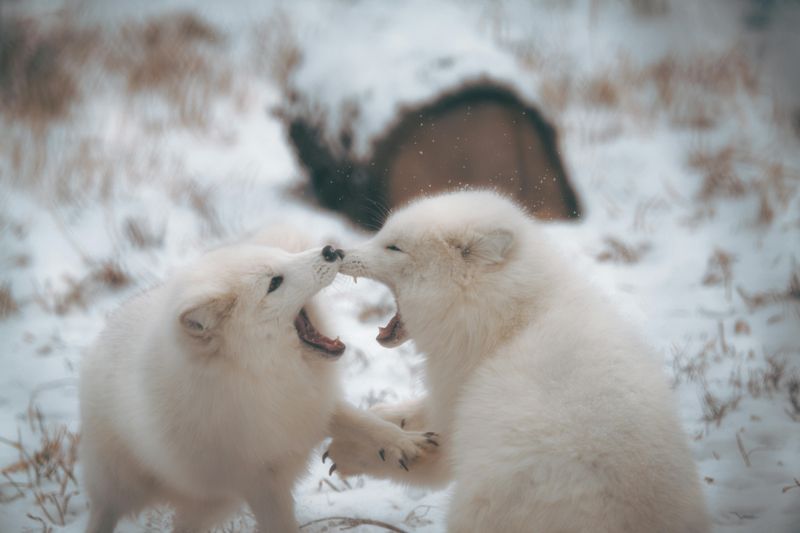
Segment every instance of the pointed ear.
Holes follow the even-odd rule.
[[[229,315],[235,303],[235,297],[231,295],[220,295],[200,299],[186,306],[179,314],[179,322],[184,332],[190,337],[207,343],[218,334],[221,326]]]
[[[479,231],[468,247],[462,251],[466,258],[472,258],[483,262],[489,265],[497,265],[505,261],[513,248],[514,242],[514,235],[512,231],[505,229],[499,228],[481,232]]]

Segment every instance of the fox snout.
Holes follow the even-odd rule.
[[[340,273],[347,275],[359,277],[364,276],[367,272],[366,265],[362,259],[362,255],[357,252],[351,254],[349,251],[345,253],[345,257],[342,262],[341,266]]]
[[[321,252],[323,257],[326,262],[335,262],[337,259],[342,260],[345,256],[344,251],[340,249],[336,249],[330,245],[326,245]]]

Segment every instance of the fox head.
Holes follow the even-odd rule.
[[[339,271],[342,254],[329,247],[292,254],[281,249],[251,244],[243,244],[222,248],[208,253],[196,260],[176,276],[172,293],[174,304],[174,323],[179,337],[194,352],[210,356],[243,357],[259,357],[258,353],[250,354],[252,347],[266,346],[266,342],[250,342],[254,339],[275,340],[270,346],[287,347],[315,348],[329,356],[341,355],[345,345],[326,338],[317,332],[310,323],[304,307],[317,292],[331,283]]]
[[[373,238],[359,246],[347,249],[341,272],[356,277],[368,277],[384,283],[391,288],[397,301],[399,314],[378,336],[379,342],[390,347],[404,341],[407,330],[419,344],[420,339],[455,335],[468,336],[483,329],[482,324],[503,317],[529,299],[531,282],[536,280],[535,262],[530,261],[539,233],[524,211],[505,197],[491,191],[459,191],[418,200],[390,215],[383,227]]]

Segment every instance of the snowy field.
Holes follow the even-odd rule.
[[[558,125],[561,151],[586,213],[579,223],[549,225],[548,230],[575,264],[646,331],[672,385],[718,532],[800,532],[800,135],[798,66],[800,6],[788,2],[767,13],[766,29],[743,29],[759,15],[748,2],[611,1],[373,2],[353,0],[228,4],[91,1],[33,1],[0,3],[0,293],[0,531],[83,531],[88,515],[75,453],[79,433],[76,373],[82,356],[113,308],[204,249],[276,222],[300,225],[320,240],[345,246],[367,237],[339,215],[316,208],[303,194],[304,172],[287,140],[282,115],[313,114],[329,132],[351,127],[362,155],[403,106],[426,99],[465,80],[491,76],[512,85]],[[302,531],[443,531],[448,492],[405,488],[377,480],[329,477],[317,451],[295,493]],[[375,283],[340,278],[325,292],[339,334],[349,347],[340,364],[349,400],[362,406],[420,395],[420,357],[410,343],[393,352],[379,347],[373,336],[394,310],[389,292]],[[119,525],[123,532],[169,531],[169,509],[154,509]],[[253,524],[244,510],[223,531],[249,531]]]

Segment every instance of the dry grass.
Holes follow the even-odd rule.
[[[7,178],[13,185],[38,194],[45,200],[60,205],[72,204],[85,200],[90,193],[98,193],[106,198],[111,191],[120,172],[125,169],[125,162],[109,156],[104,147],[96,138],[77,136],[64,140],[53,139],[46,136],[31,136],[22,131],[14,131],[9,136],[9,144],[4,146],[0,143],[0,158],[6,149],[11,152],[12,171]],[[19,158],[12,155],[19,153]]]
[[[751,351],[746,354],[740,351],[726,339],[723,323],[719,322],[716,334],[710,337],[694,355],[688,355],[685,348],[673,346],[672,353],[673,375],[673,386],[683,382],[695,384],[701,389],[700,403],[702,411],[701,420],[708,426],[719,427],[727,415],[739,408],[742,401],[745,397],[758,398],[764,396],[772,398],[787,391],[791,408],[786,410],[787,414],[794,419],[800,412],[800,379],[796,376],[789,376],[789,360],[779,354],[764,354],[763,364],[757,365],[756,354]],[[734,365],[722,393],[717,387],[712,390],[707,375],[708,369],[724,360],[730,361]],[[718,387],[724,384],[714,380]]]
[[[711,152],[697,150],[690,154],[688,163],[693,168],[700,171],[703,175],[703,180],[698,195],[699,200],[707,200],[719,197],[742,197],[747,191],[744,181],[737,172],[737,161],[741,156],[733,147],[727,146],[717,151]]]
[[[787,382],[787,390],[789,398],[790,405],[791,405],[795,415],[800,415],[800,377],[795,377],[790,378]]]
[[[759,208],[756,220],[758,225],[765,226],[770,226],[774,219],[775,213],[773,208],[766,193],[760,194]]]
[[[726,293],[726,298],[730,300],[733,275],[732,266],[736,259],[734,255],[721,249],[716,249],[709,258],[706,271],[701,281],[703,285],[710,286],[722,285],[725,289]]]
[[[672,387],[676,386],[684,381],[691,382],[697,381],[703,377],[708,367],[708,363],[706,359],[701,357],[688,357],[682,350],[678,350],[674,345],[672,351],[672,362],[673,374]]]
[[[750,311],[770,305],[778,303],[784,303],[800,305],[800,265],[795,265],[789,275],[789,279],[786,288],[782,290],[775,290],[750,293],[746,291],[743,287],[737,285],[737,292]]]
[[[77,459],[77,449],[79,441],[79,435],[70,431],[66,426],[61,425],[54,428],[45,424],[44,418],[37,408],[31,407],[27,413],[32,432],[39,438],[38,448],[31,450],[26,449],[20,436],[15,442],[1,437],[0,442],[18,450],[18,460],[12,464],[4,466],[0,472],[5,480],[0,486],[0,502],[7,502],[32,496],[37,510],[27,515],[30,519],[46,530],[54,526],[64,526],[75,511],[70,508],[71,499],[79,492],[79,485],[74,472]]]
[[[601,262],[610,262],[630,264],[634,264],[640,261],[643,256],[649,251],[651,247],[649,243],[627,244],[616,238],[608,236],[604,241],[606,248],[597,255],[596,259]]]
[[[98,32],[79,29],[63,20],[46,28],[34,20],[15,18],[0,18],[0,111],[12,120],[24,120],[38,131],[42,131],[51,121],[65,117],[81,98],[81,92],[75,73],[95,49]]]
[[[735,322],[734,328],[734,332],[738,335],[748,335],[751,333],[751,329],[749,325],[746,321],[740,319]]]
[[[757,77],[746,57],[744,50],[734,47],[718,55],[695,56],[691,60],[679,61],[667,56],[644,72],[655,82],[661,101],[667,104],[672,103],[686,87],[696,87],[721,96],[731,96],[742,90],[752,95],[758,91],[759,86]]]
[[[585,77],[574,77],[564,74],[572,69],[568,62],[549,59],[545,61],[529,61],[528,57],[537,55],[526,47],[499,39],[501,44],[517,55],[521,65],[540,72],[542,76],[539,88],[539,100],[549,112],[562,113],[571,102],[592,109],[617,109],[625,112],[626,117],[648,129],[657,118],[665,116],[675,127],[698,130],[713,129],[723,119],[736,113],[746,101],[758,95],[760,89],[758,79],[742,49],[735,47],[720,53],[684,59],[667,56],[645,67],[634,66],[626,57],[621,57],[616,64],[605,70]],[[525,55],[521,57],[519,50],[525,50]]]
[[[106,59],[107,68],[124,76],[129,94],[134,95],[145,93],[158,94],[175,107],[179,123],[187,127],[205,128],[208,124],[212,101],[217,95],[230,93],[232,89],[232,72],[225,61],[224,55],[220,53],[225,40],[220,32],[192,13],[177,13],[138,23],[130,23],[122,27],[120,36],[111,43],[112,48]]]
[[[140,249],[157,248],[163,246],[164,234],[164,228],[159,232],[154,231],[147,221],[131,217],[127,217],[123,224],[123,233],[127,240],[135,247]]]
[[[300,526],[300,530],[316,524],[326,524],[324,531],[330,531],[330,528],[336,528],[341,531],[352,529],[363,526],[370,526],[399,533],[406,533],[404,530],[390,524],[381,521],[363,518],[341,517],[326,517],[308,522]]]
[[[706,389],[702,398],[702,420],[707,424],[714,424],[719,427],[724,417],[730,412],[736,410],[742,398],[742,394],[738,393],[733,393],[725,399],[721,399],[715,396]]]
[[[45,311],[61,315],[66,314],[77,308],[86,309],[93,298],[105,290],[119,290],[128,286],[132,281],[131,277],[116,261],[108,260],[92,264],[88,273],[78,280],[67,276],[65,280],[68,286],[66,291],[59,293],[51,291],[41,293],[37,296],[36,300]]]
[[[539,96],[545,108],[552,111],[561,113],[565,111],[570,103],[573,83],[572,78],[566,75],[559,76],[550,76],[543,78],[539,87]]]
[[[754,194],[758,199],[758,208],[753,221],[754,226],[763,228],[771,225],[775,217],[775,213],[789,208],[800,187],[800,171],[789,168],[783,163],[753,152],[751,146],[728,144],[716,149],[698,148],[689,153],[688,165],[699,172],[702,180],[697,193],[697,199],[706,202],[721,198],[742,198]]]
[[[600,107],[605,107],[612,108],[617,106],[619,102],[619,90],[609,77],[604,76],[592,78],[587,84],[584,89],[584,98],[587,103],[593,106]]]
[[[216,192],[214,186],[205,186],[190,179],[183,179],[181,180],[176,180],[172,187],[171,196],[175,203],[181,205],[187,205],[198,215],[203,226],[203,230],[208,236],[216,238],[225,235],[225,229],[215,203]]]
[[[18,312],[19,310],[19,305],[13,296],[10,283],[6,283],[0,284],[0,319],[6,318]]]
[[[747,390],[750,395],[755,398],[765,395],[772,397],[773,394],[779,392],[784,384],[785,373],[787,366],[786,360],[780,359],[775,355],[765,356],[765,359],[767,364],[765,368],[755,369],[750,369],[747,384]]]
[[[790,370],[790,358],[785,357],[785,353],[764,354],[762,359],[756,359],[756,354],[752,350],[744,353],[726,339],[723,323],[719,321],[716,335],[711,336],[694,355],[687,355],[686,349],[673,346],[672,354],[673,374],[673,386],[683,382],[696,384],[701,390],[700,402],[702,411],[701,420],[708,426],[719,427],[727,415],[738,409],[745,398],[773,398],[788,394],[788,406],[785,410],[788,416],[794,420],[800,421],[800,378]],[[707,372],[712,365],[721,363],[724,359],[734,364],[726,383],[707,377]],[[733,329],[738,332],[741,321],[737,321]],[[708,383],[713,380],[717,387],[713,389]],[[725,385],[722,394],[718,387]]]
[[[800,488],[800,482],[797,478],[793,478],[793,484],[791,485],[786,486],[782,488],[782,493],[784,493],[788,492],[788,491],[796,488]]]
[[[290,17],[282,9],[277,9],[274,14],[261,24],[257,25],[253,34],[253,62],[257,71],[272,78],[276,82],[290,102],[295,101],[297,96],[292,86],[292,76],[303,61],[302,51],[298,42]]]
[[[413,528],[415,528],[429,525],[433,523],[433,521],[427,518],[428,513],[431,511],[432,507],[428,505],[420,505],[410,511],[404,519],[403,523],[408,525]]]

